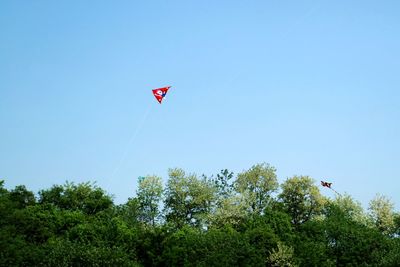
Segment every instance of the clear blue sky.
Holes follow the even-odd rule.
[[[333,182],[337,192],[347,192],[366,206],[376,193],[387,195],[399,206],[400,168],[400,1],[93,1],[0,1],[0,178],[5,179],[7,189],[23,183],[34,192],[67,181],[96,181],[120,203],[135,195],[137,176],[155,174],[167,179],[167,168],[180,167],[190,172],[213,174],[224,168],[239,172],[261,162],[269,163],[277,168],[280,182],[293,175],[309,175],[317,181],[324,179]],[[172,86],[166,100],[160,106],[151,94],[151,89],[167,85]],[[332,196],[331,192],[320,188],[325,195]],[[129,142],[136,130],[138,134]]]

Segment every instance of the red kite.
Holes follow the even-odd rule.
[[[327,182],[323,181],[321,181],[321,185],[325,187],[331,188],[332,183]]]
[[[340,196],[341,196],[340,193],[339,193],[331,187],[332,185],[332,183],[331,182],[321,181],[321,185],[324,187],[326,187],[332,190],[337,194]]]
[[[152,90],[153,94],[159,103],[161,104],[168,91],[171,86],[166,86],[168,87],[157,88],[159,89],[154,89]]]

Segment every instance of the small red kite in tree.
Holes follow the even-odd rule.
[[[161,105],[162,101],[166,95],[171,86],[166,86],[168,87],[157,88],[159,89],[154,89],[152,90],[153,94],[157,100]]]

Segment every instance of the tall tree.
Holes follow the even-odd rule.
[[[25,186],[23,185],[19,185],[14,188],[14,189],[10,191],[9,196],[10,200],[13,201],[18,208],[23,208],[30,205],[33,205],[37,202],[32,191],[27,190]]]
[[[216,194],[216,198],[215,202],[212,207],[212,211],[209,217],[210,224],[214,226],[221,227],[227,224],[235,225],[239,223],[244,219],[248,212],[246,205],[248,204],[244,196],[236,193],[234,189],[234,173],[226,169],[222,169],[216,176],[212,176],[209,180],[210,180],[211,184],[215,186]]]
[[[187,175],[183,169],[169,169],[169,178],[165,192],[165,212],[167,221],[172,223],[181,228],[185,224],[197,226],[202,226],[211,209],[211,205],[215,200],[215,186],[205,179],[200,179],[194,174]]]
[[[367,225],[368,223],[368,219],[361,204],[357,201],[353,199],[350,195],[346,194],[342,194],[344,195],[337,196],[331,203],[332,204],[342,211],[342,214],[352,220],[362,224]]]
[[[157,176],[147,176],[145,177],[139,177],[139,183],[137,193],[137,197],[139,202],[140,210],[140,216],[141,220],[154,226],[157,218],[160,214],[159,213],[159,206],[161,199],[163,190],[162,183],[162,179]]]
[[[216,175],[216,177],[212,177],[211,180],[215,185],[217,189],[217,194],[219,199],[222,199],[227,198],[231,196],[233,192],[233,185],[232,181],[234,176],[234,173],[229,171],[228,169],[225,169],[220,171],[221,172]]]
[[[374,199],[370,201],[369,205],[370,217],[378,230],[385,234],[390,234],[394,233],[395,229],[395,218],[394,205],[392,201],[385,196],[377,195]]]
[[[336,265],[337,266],[389,266],[380,264],[384,255],[387,254],[389,247],[388,238],[381,234],[378,230],[359,223],[353,220],[339,207],[333,204],[328,204],[326,208],[326,212],[324,220],[322,222],[324,229],[324,235],[326,239],[326,243],[329,249],[327,253]]]
[[[129,198],[127,202],[124,204],[120,205],[116,207],[116,211],[119,217],[124,221],[130,226],[136,226],[140,219],[141,214],[141,210],[139,202],[137,198]]]
[[[112,206],[113,204],[111,197],[106,194],[104,190],[97,186],[93,183],[84,183],[76,184],[67,182],[65,185],[54,185],[51,189],[47,190],[43,190],[39,192],[39,203],[44,204],[48,203],[56,206],[63,209],[77,210],[81,210],[87,214],[94,214],[98,212],[106,209]]]
[[[286,211],[292,218],[292,223],[295,225],[299,225],[307,221],[316,215],[320,214],[325,200],[319,191],[318,187],[314,185],[313,179],[307,176],[294,176],[286,180],[282,185],[282,191],[279,197],[283,203]]]
[[[261,214],[269,203],[271,199],[271,194],[277,190],[279,186],[277,179],[276,173],[276,169],[268,164],[263,163],[259,164],[253,165],[250,169],[238,174],[236,182],[236,188],[237,192],[245,196],[248,202],[250,212],[255,213]]]
[[[215,226],[219,227],[223,226],[227,224],[233,225],[237,225],[243,221],[247,217],[249,212],[247,207],[248,207],[246,199],[243,195],[232,195],[232,196],[221,198],[217,201],[217,204],[215,208],[209,218],[210,223]]]

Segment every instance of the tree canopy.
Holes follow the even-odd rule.
[[[397,266],[400,261],[400,214],[394,210],[394,205],[388,197],[380,195],[371,200],[368,210],[364,210],[360,203],[347,194],[337,195],[334,199],[323,196],[315,180],[308,176],[298,176],[288,177],[280,183],[275,168],[268,164],[262,163],[236,174],[225,168],[215,175],[206,176],[187,172],[179,168],[170,169],[166,179],[152,174],[138,179],[137,189],[125,203],[117,205],[106,191],[91,182],[77,184],[69,182],[41,190],[36,194],[21,184],[10,190],[5,187],[6,181],[0,181],[0,266]]]

